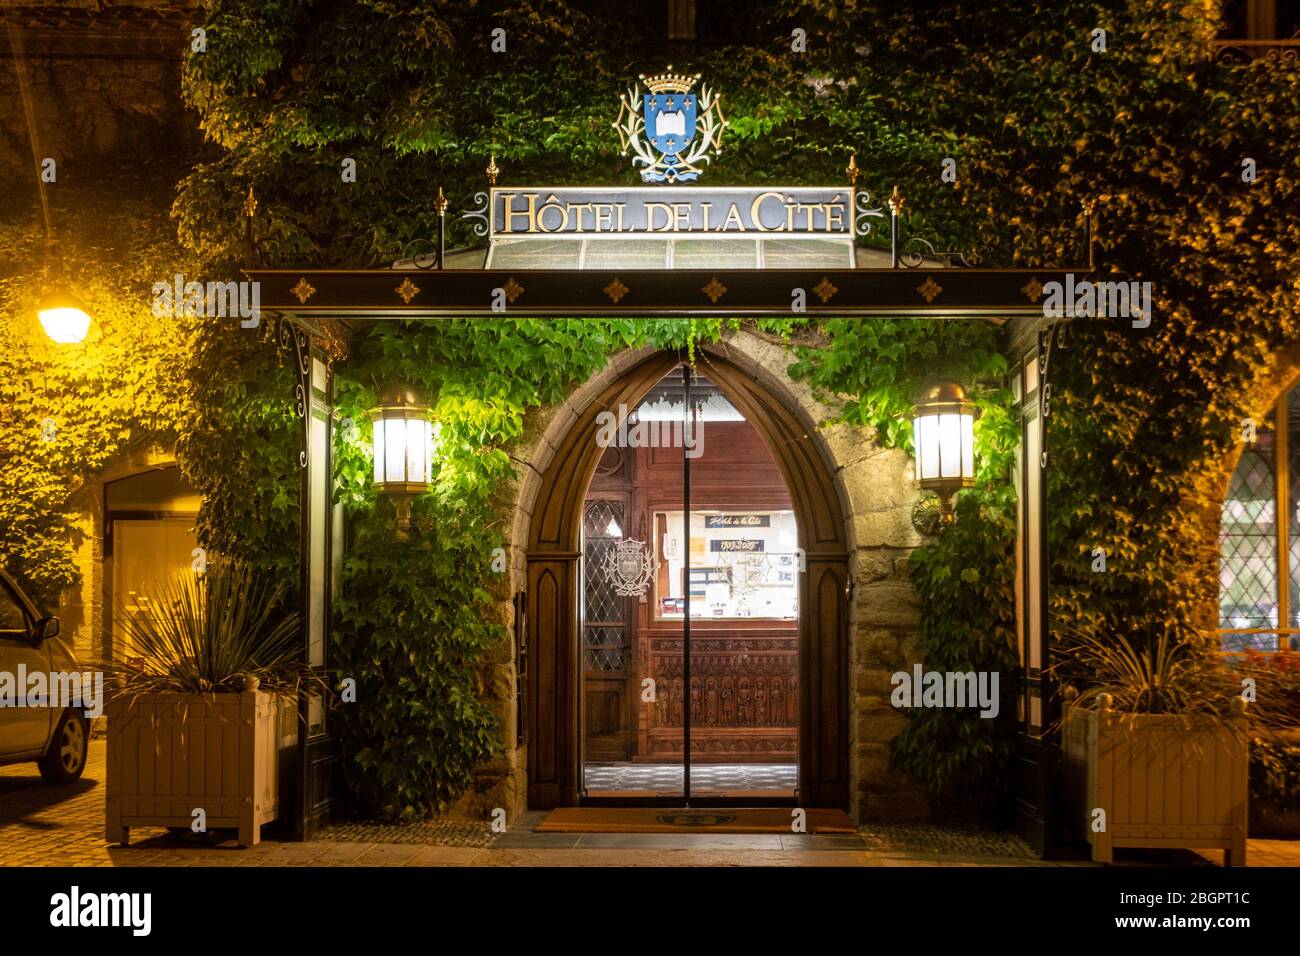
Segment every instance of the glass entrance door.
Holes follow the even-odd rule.
[[[585,801],[647,801],[680,804],[792,802],[797,787],[799,570],[798,530],[785,482],[761,435],[706,373],[681,365],[668,375],[613,429],[588,493],[583,518],[582,723]]]

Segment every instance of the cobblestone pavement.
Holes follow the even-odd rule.
[[[509,832],[493,837],[485,826],[464,822],[437,821],[403,826],[363,823],[334,824],[310,843],[282,842],[269,836],[257,847],[241,849],[219,837],[176,837],[163,830],[132,830],[130,847],[109,846],[103,838],[104,742],[93,741],[85,777],[73,787],[44,785],[33,763],[0,768],[0,865],[175,866],[484,866],[557,865],[626,866],[666,865],[695,866],[1072,866],[1086,862],[1041,862],[1014,836],[975,829],[926,826],[867,826],[857,835],[601,834],[535,833],[530,829],[546,815],[532,812],[516,821]],[[1300,866],[1300,841],[1250,840],[1247,858],[1251,866]],[[1127,865],[1219,865],[1221,853],[1171,852],[1125,861]]]

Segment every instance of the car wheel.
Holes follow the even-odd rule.
[[[69,711],[64,713],[57,727],[47,755],[37,761],[41,775],[47,783],[58,784],[72,783],[80,778],[85,768],[88,750],[89,728],[87,721],[80,713]]]

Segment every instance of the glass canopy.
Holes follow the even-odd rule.
[[[501,238],[492,240],[484,268],[493,269],[605,269],[750,269],[855,268],[853,240],[848,237],[825,238],[655,237],[622,238],[606,237],[565,239],[547,237],[543,238]]]

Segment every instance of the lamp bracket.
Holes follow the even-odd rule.
[[[920,498],[913,507],[911,514],[911,522],[914,529],[924,537],[932,537],[937,534],[941,523],[941,506],[937,495],[928,492]]]
[[[1062,319],[1048,324],[1038,334],[1039,396],[1039,446],[1040,450],[1039,463],[1040,469],[1047,469],[1049,461],[1047,424],[1052,414],[1052,386],[1050,377],[1051,361],[1054,348],[1066,348],[1066,320]]]
[[[280,316],[278,334],[280,346],[287,351],[291,350],[295,373],[294,412],[299,421],[299,438],[300,442],[299,459],[300,469],[308,466],[308,433],[309,425],[308,412],[311,381],[311,357],[310,336],[288,316]]]

